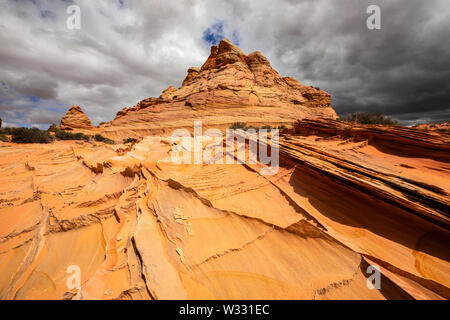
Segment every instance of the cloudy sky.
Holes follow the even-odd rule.
[[[209,46],[225,36],[238,45],[247,53],[258,50],[268,57],[272,65],[283,76],[293,76],[306,85],[316,86],[331,93],[333,106],[339,114],[355,111],[381,111],[406,124],[424,121],[450,120],[450,0],[444,0],[239,0],[167,0],[161,1],[113,0],[0,0],[0,116],[6,125],[35,125],[45,128],[52,123],[57,123],[70,105],[76,104],[82,107],[95,124],[112,120],[118,110],[134,105],[141,100],[151,96],[157,96],[170,85],[180,86],[189,66],[201,66],[209,54]],[[367,8],[371,3],[381,7],[381,30],[369,30],[366,26]],[[81,8],[81,30],[67,29],[67,7],[76,4]]]

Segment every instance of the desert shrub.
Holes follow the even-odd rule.
[[[260,127],[251,126],[253,125],[246,126],[246,123],[241,122],[237,122],[230,126],[230,129],[234,129],[234,130],[238,129],[242,129],[246,131],[250,129],[258,130],[261,129],[269,130],[276,129],[280,130],[287,129],[285,125],[282,125],[276,128],[269,125],[265,125]]]
[[[56,130],[55,135],[56,139],[61,140],[81,140],[88,141],[90,140],[89,136],[85,135],[82,133],[73,133],[62,130]]]
[[[46,131],[43,131],[37,128],[25,128],[11,128],[10,133],[12,137],[11,141],[15,143],[49,143],[53,141],[53,137]]]
[[[239,129],[245,129],[246,127],[246,123],[244,122],[237,122],[233,123],[230,127],[230,129],[236,130]]]
[[[8,136],[7,138],[5,135],[1,135],[0,133],[0,141],[5,142],[9,142]]]
[[[123,142],[125,144],[132,143],[136,143],[137,141],[137,139],[133,138],[126,138],[128,139],[124,139]]]
[[[286,129],[288,128],[284,125],[282,125],[276,128],[269,125],[265,125],[260,127],[251,126],[253,125],[246,126],[246,123],[241,122],[237,122],[230,126],[230,129],[234,129],[234,130],[238,129],[242,129],[246,131],[250,129],[258,130],[261,129],[269,130],[276,129],[281,130]]]
[[[339,120],[348,122],[352,122],[362,124],[375,124],[392,125],[396,125],[399,123],[398,122],[387,116],[386,116],[382,113],[377,113],[356,112],[348,114],[347,114],[339,118]]]
[[[116,143],[112,140],[102,136],[103,135],[97,134],[94,136],[94,140],[98,142],[103,142],[107,144],[114,144]]]
[[[4,127],[6,128],[0,128],[0,134],[5,135],[5,134],[7,135],[11,135],[13,131],[14,128],[8,127]]]

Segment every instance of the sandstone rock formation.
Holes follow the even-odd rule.
[[[448,122],[441,122],[443,123],[420,124],[416,126],[415,127],[415,128],[420,129],[431,131],[438,131],[443,132],[450,133],[450,123]]]
[[[303,85],[293,78],[287,77],[283,78],[271,66],[269,61],[259,51],[246,55],[229,41],[225,39],[220,42],[219,46],[212,46],[210,56],[201,68],[190,67],[181,88],[177,89],[171,86],[161,94],[160,98],[149,98],[142,101],[135,106],[121,110],[114,121],[101,126],[104,135],[114,139],[132,136],[136,137],[156,133],[167,133],[176,128],[192,128],[194,119],[202,121],[204,126],[224,129],[229,127],[232,123],[240,121],[252,125],[259,126],[270,125],[274,126],[285,125],[291,125],[298,119],[317,117],[323,117],[336,118],[336,114],[330,105],[330,95],[324,91],[308,86]]]
[[[449,213],[450,171],[447,135],[397,127],[356,126],[327,119],[297,122],[294,132],[284,134],[279,138],[280,168],[275,176],[260,175],[261,164],[228,164],[177,165],[167,159],[179,144],[167,137],[149,136],[126,151],[121,146],[93,145],[88,143],[58,142],[48,145],[8,145],[0,149],[0,299],[334,299],[446,299],[450,298]],[[67,289],[67,268],[74,265],[81,269],[81,291]],[[369,290],[367,283],[369,265],[377,265],[382,273],[380,290]]]
[[[450,299],[450,136],[444,132],[397,126],[360,125],[337,121],[327,92],[302,85],[292,78],[282,78],[259,51],[248,55],[225,39],[211,50],[211,55],[201,68],[190,68],[181,88],[168,87],[158,98],[150,98],[119,112],[115,120],[94,128],[79,107],[73,106],[61,121],[61,128],[93,134],[99,133],[119,141],[124,138],[140,137],[137,143],[112,145],[81,141],[58,141],[44,145],[0,143],[0,299],[413,299]],[[278,144],[249,133],[247,141],[224,153],[226,160],[234,160],[242,149],[248,152],[254,140],[273,153],[279,151],[280,165],[274,175],[261,174],[267,167],[258,155],[256,163],[211,164],[202,156],[197,164],[177,164],[172,157],[180,150],[193,158],[227,144],[222,138],[215,141],[202,136],[179,141],[169,136],[176,127],[192,129],[194,120],[203,120],[203,128],[228,128],[233,122],[246,122],[250,125],[290,125],[281,133]],[[375,265],[381,272],[381,287],[376,290],[367,285]],[[68,287],[73,270],[80,270],[81,288]]]
[[[70,108],[66,114],[61,120],[61,122],[59,126],[59,128],[63,130],[84,129],[90,129],[92,128],[92,124],[90,120],[80,107],[75,105],[70,107]]]

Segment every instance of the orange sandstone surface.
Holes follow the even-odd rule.
[[[201,69],[191,68],[181,89],[169,88],[162,96],[122,111],[114,121],[90,130],[113,138],[140,137],[134,145],[63,141],[43,145],[0,143],[0,299],[421,299],[448,299],[450,295],[450,238],[449,225],[450,159],[449,134],[396,126],[358,125],[337,121],[329,103],[329,95],[316,89],[302,86],[292,79],[280,78],[260,53],[246,55],[226,41],[221,42]],[[205,120],[206,127],[226,127],[237,121],[259,124],[293,124],[292,129],[281,132],[278,146],[268,142],[271,152],[279,148],[280,164],[276,175],[261,174],[262,163],[250,164],[177,164],[169,159],[178,150],[192,151],[188,145],[170,137],[171,128],[192,128],[193,120]],[[370,265],[380,268],[381,278],[379,291],[367,285]],[[78,266],[81,273],[80,290],[68,288],[70,266]],[[207,141],[200,145],[204,152],[209,146]],[[225,156],[233,158],[237,153],[233,151]]]

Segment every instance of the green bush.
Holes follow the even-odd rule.
[[[102,136],[103,135],[97,134],[94,136],[94,140],[98,142],[103,142],[107,144],[114,144],[116,143],[112,140]]]
[[[127,138],[129,139],[124,139],[123,142],[125,144],[132,143],[136,143],[137,141],[137,139],[133,138]]]
[[[82,133],[73,133],[62,130],[56,130],[55,135],[56,139],[61,140],[81,140],[88,141],[90,140],[89,136],[85,135]]]
[[[55,133],[59,130],[57,126],[54,124],[53,124],[46,130],[49,132],[55,132]]]
[[[352,122],[362,124],[375,124],[392,125],[396,125],[399,123],[398,122],[385,115],[382,113],[377,113],[356,112],[354,113],[347,114],[339,118],[339,120],[348,122]]]
[[[53,137],[46,131],[43,131],[37,128],[7,128],[10,135],[12,136],[11,141],[15,143],[49,143],[53,141]]]
[[[230,129],[234,130],[241,129],[245,129],[246,127],[246,123],[244,122],[237,122],[233,123],[230,127]]]

